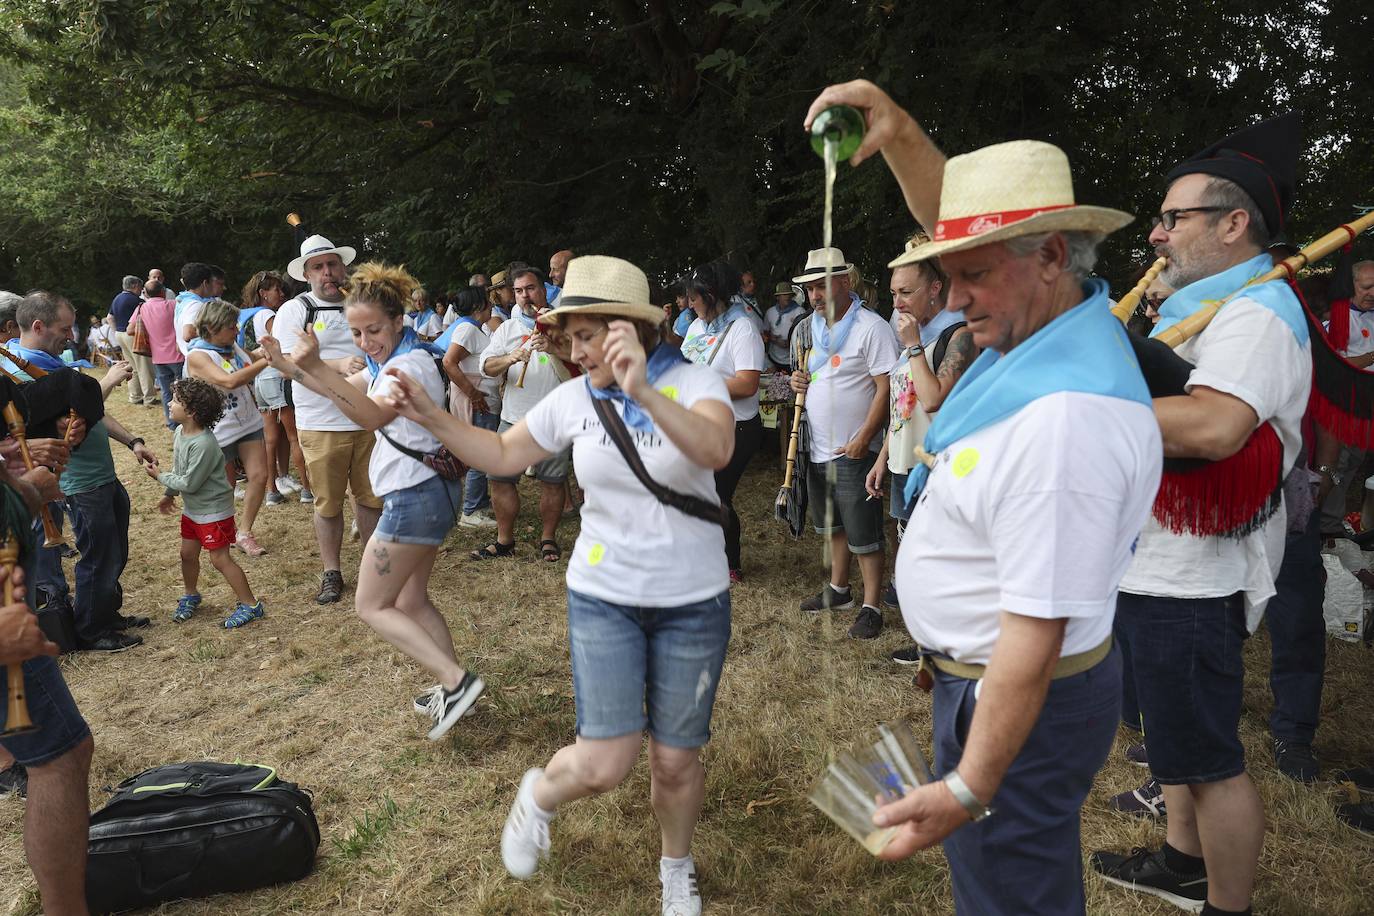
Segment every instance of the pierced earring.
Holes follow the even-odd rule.
[[[935,300],[933,296],[928,299],[928,304],[932,306],[934,305],[936,300]]]

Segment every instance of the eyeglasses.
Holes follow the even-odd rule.
[[[1202,207],[1195,207],[1175,208],[1163,211],[1156,216],[1152,217],[1152,227],[1162,226],[1167,231],[1171,231],[1175,228],[1179,214],[1199,212],[1229,212],[1230,208],[1214,206],[1206,206]]]

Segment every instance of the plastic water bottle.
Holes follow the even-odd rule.
[[[858,149],[862,143],[866,128],[864,116],[860,111],[850,106],[840,105],[828,108],[819,113],[813,121],[811,128],[811,144],[817,155],[824,157],[827,138],[836,141],[836,160],[848,160]]]

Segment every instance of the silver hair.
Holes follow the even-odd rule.
[[[0,326],[17,320],[17,311],[19,304],[23,301],[23,297],[10,291],[0,290]]]
[[[142,289],[142,281],[139,277],[131,275],[127,275],[123,278],[122,287],[125,291],[130,291],[136,288]]]
[[[1238,209],[1244,211],[1248,217],[1248,226],[1247,235],[1250,241],[1261,248],[1267,247],[1273,239],[1273,235],[1253,198],[1237,184],[1229,180],[1215,176],[1208,176],[1208,181],[1200,202],[1203,206],[1224,208],[1225,212],[1211,213],[1213,226],[1228,213]]]
[[[1095,266],[1098,254],[1098,248],[1105,236],[1101,233],[1073,230],[1058,232],[1064,239],[1067,251],[1066,270],[1081,280],[1087,279]],[[1039,250],[1054,233],[1047,232],[1016,237],[1005,241],[1006,249],[1015,257],[1026,257]]]

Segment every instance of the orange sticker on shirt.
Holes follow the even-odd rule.
[[[1365,328],[1361,332],[1364,337],[1369,338],[1371,333],[1369,329]]]
[[[838,368],[841,364],[841,358],[838,354],[831,357],[830,364],[833,368]]]

